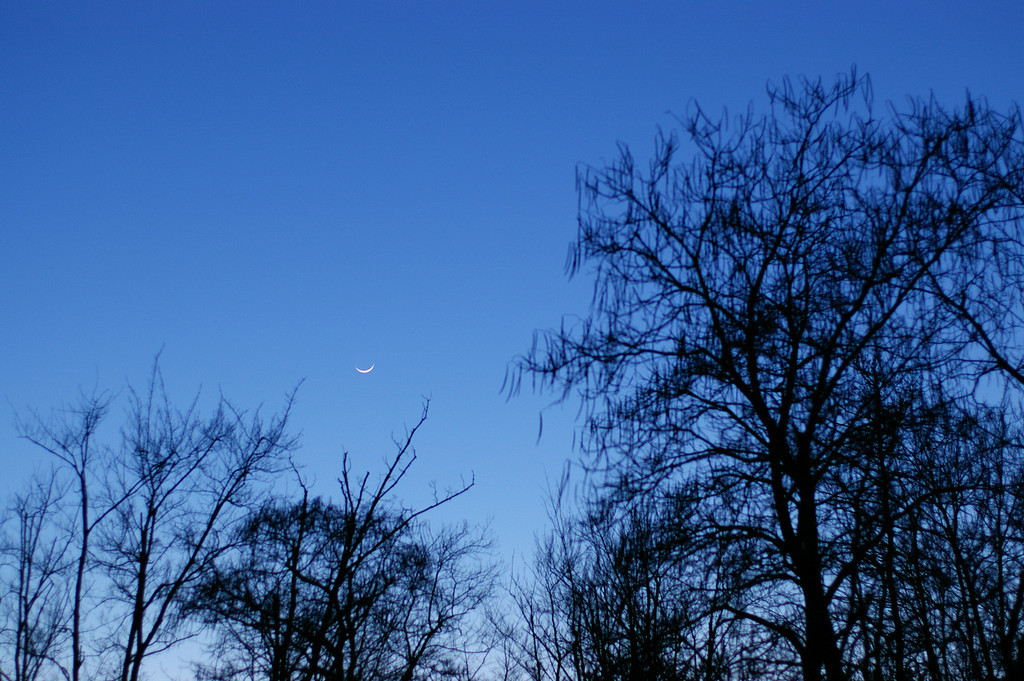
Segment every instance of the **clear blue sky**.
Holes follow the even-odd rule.
[[[90,389],[142,384],[157,350],[174,398],[186,402],[200,385],[208,396],[222,392],[242,406],[279,407],[284,393],[304,378],[292,422],[304,439],[298,458],[328,492],[346,448],[360,467],[374,469],[391,450],[390,434],[417,420],[423,396],[431,396],[431,416],[416,442],[420,458],[403,494],[412,501],[425,498],[428,480],[444,486],[475,473],[477,486],[440,518],[492,519],[504,554],[527,552],[544,521],[543,490],[571,456],[576,405],[545,411],[543,438],[537,443],[538,413],[553,398],[526,393],[508,402],[500,389],[508,361],[529,348],[534,329],[556,326],[563,315],[587,311],[589,281],[566,282],[562,265],[576,230],[575,167],[614,159],[618,139],[645,157],[658,126],[669,128],[693,99],[711,111],[763,103],[765,83],[790,74],[831,77],[855,64],[872,76],[877,101],[929,93],[956,105],[967,89],[1001,107],[1024,97],[1024,2],[480,2],[60,2],[6,0],[0,4],[0,452],[7,486],[21,482],[38,455],[15,437],[14,412],[55,407]],[[376,364],[368,376],[354,369]]]

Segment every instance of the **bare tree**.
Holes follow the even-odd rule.
[[[285,432],[292,396],[281,413],[265,424],[257,412],[248,416],[220,398],[211,416],[202,416],[198,409],[198,397],[183,411],[175,410],[166,393],[157,361],[145,392],[131,391],[120,446],[107,445],[99,433],[112,401],[104,397],[85,398],[53,423],[37,417],[33,423],[21,426],[26,438],[54,456],[57,479],[70,481],[59,506],[69,521],[57,529],[57,540],[73,556],[67,606],[70,610],[70,663],[55,662],[71,681],[82,680],[87,654],[95,656],[96,667],[88,677],[118,677],[123,681],[138,681],[145,658],[168,649],[190,633],[177,605],[187,587],[208,573],[223,550],[225,537],[250,503],[259,503],[257,482],[289,466],[288,455],[295,442]],[[63,635],[61,627],[50,634]]]
[[[704,552],[705,562],[693,560],[704,549],[693,544],[698,534],[687,523],[697,508],[688,488],[680,487],[661,497],[639,496],[627,507],[606,503],[602,498],[587,499],[580,515],[570,515],[559,501],[551,515],[555,525],[538,545],[534,568],[528,575],[514,579],[511,597],[517,613],[498,624],[513,643],[510,652],[512,665],[531,681],[569,681],[589,679],[673,681],[681,679],[714,680],[744,678],[743,673],[756,669],[763,676],[773,665],[759,658],[769,647],[747,623],[726,613],[727,600],[736,603],[736,593],[728,587],[728,566],[710,552]]]
[[[98,507],[94,497],[98,488],[103,494],[112,462],[110,449],[97,442],[97,432],[109,409],[110,399],[103,395],[83,396],[76,405],[67,407],[62,420],[48,422],[37,415],[34,422],[19,424],[24,437],[54,457],[59,474],[71,478],[70,501],[72,508],[68,537],[76,552],[73,573],[73,586],[70,596],[71,620],[71,660],[68,666],[71,681],[81,681],[85,655],[85,639],[88,602],[87,579],[91,563],[93,532],[125,500],[108,498]]]
[[[100,567],[114,588],[112,596],[124,614],[117,631],[121,681],[138,681],[145,657],[165,650],[180,639],[176,605],[186,588],[212,571],[216,559],[226,548],[226,536],[248,504],[256,503],[253,483],[288,469],[287,455],[295,444],[285,433],[292,397],[281,414],[264,424],[258,412],[248,417],[223,400],[208,418],[198,414],[197,399],[184,411],[176,411],[168,398],[158,366],[154,365],[147,391],[141,394],[131,391],[128,423],[124,429],[118,480],[112,488],[114,498],[121,500],[103,531]]]
[[[486,559],[488,544],[484,534],[465,525],[432,530],[422,516],[470,490],[471,483],[444,494],[420,509],[403,507],[393,495],[415,459],[412,437],[426,419],[426,409],[420,420],[397,445],[399,449],[375,484],[367,474],[353,478],[347,454],[343,461],[339,502],[311,497],[303,485],[302,500],[273,499],[252,514],[236,537],[237,548],[230,560],[197,585],[188,611],[218,628],[217,663],[202,670],[210,678],[279,681],[286,679],[378,679],[464,678],[467,656],[474,652],[471,617],[490,596],[494,586],[495,569]]]
[[[33,479],[28,490],[14,498],[11,510],[11,517],[15,539],[3,543],[2,551],[7,588],[0,601],[4,636],[2,655],[8,671],[0,671],[0,676],[11,681],[36,681],[48,666],[68,678],[68,671],[59,661],[68,643],[72,609],[68,597],[68,581],[72,546],[67,534],[57,531],[63,494],[67,491],[55,475],[47,478],[40,476]]]
[[[897,598],[899,584],[884,582],[907,550],[892,528],[921,520],[918,510],[935,492],[900,487],[910,467],[897,457],[866,456],[863,437],[881,413],[871,405],[895,405],[905,385],[921,393],[898,430],[909,434],[911,417],[937,404],[969,401],[979,376],[993,367],[1015,377],[1020,338],[997,330],[996,320],[1016,298],[1000,299],[1004,263],[1019,265],[1024,154],[1019,108],[1002,115],[970,97],[962,110],[948,111],[931,99],[876,117],[868,80],[852,74],[827,87],[817,80],[769,88],[770,113],[714,122],[698,108],[683,123],[694,159],[681,163],[678,137],[662,134],[648,172],[639,171],[625,147],[617,164],[580,173],[580,232],[568,269],[595,274],[594,307],[581,323],[544,335],[518,367],[543,383],[581,397],[587,411],[585,451],[591,470],[608,474],[610,494],[622,501],[690,479],[700,490],[698,543],[730,567],[736,598],[723,601],[724,611],[762,631],[780,665],[793,665],[805,680],[852,678],[865,654],[863,577],[877,567],[875,616],[911,616],[914,606]],[[986,663],[980,669],[1005,674],[1010,667]],[[879,429],[873,452],[888,448]],[[891,496],[867,493],[881,483]],[[865,512],[874,503],[882,518]]]

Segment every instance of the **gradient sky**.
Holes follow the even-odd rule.
[[[223,393],[241,406],[273,410],[302,378],[292,425],[304,440],[297,457],[324,493],[331,491],[345,449],[359,468],[374,470],[391,451],[390,436],[417,421],[424,396],[431,398],[430,417],[416,441],[419,460],[401,493],[413,503],[427,498],[431,479],[443,487],[475,474],[477,487],[435,518],[491,519],[504,557],[527,553],[544,522],[544,491],[571,457],[577,404],[548,408],[538,443],[538,415],[554,397],[527,392],[509,401],[500,390],[508,361],[529,349],[534,329],[557,326],[563,315],[587,312],[591,282],[564,278],[565,253],[576,232],[575,168],[613,160],[621,140],[643,161],[659,126],[668,129],[694,100],[712,112],[764,105],[765,84],[788,75],[831,78],[853,66],[872,75],[876,102],[929,94],[958,105],[967,89],[1001,109],[1024,96],[1024,2],[996,2],[425,2],[62,2],[3,0],[0,5],[0,456],[7,489],[21,484],[41,455],[16,437],[14,415],[61,406],[82,391],[144,384],[156,352],[176,402]]]

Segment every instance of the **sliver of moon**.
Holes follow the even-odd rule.
[[[366,374],[370,373],[373,369],[375,365],[371,364],[370,368],[365,369],[361,369],[357,367],[356,366],[356,371],[362,374]]]

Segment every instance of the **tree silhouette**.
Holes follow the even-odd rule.
[[[554,526],[538,545],[532,572],[515,580],[511,595],[516,615],[499,623],[510,645],[508,664],[533,681],[603,679],[666,681],[696,678],[709,680],[730,678],[730,659],[742,657],[742,647],[758,633],[722,613],[722,599],[732,595],[719,588],[724,577],[720,565],[693,563],[690,542],[693,536],[682,520],[692,502],[679,493],[656,501],[649,497],[637,498],[627,507],[604,504],[598,499],[589,499],[590,514],[573,518],[559,503],[552,514]]]
[[[472,482],[441,494],[417,509],[404,506],[394,495],[415,459],[412,441],[428,412],[407,433],[379,479],[352,475],[347,454],[343,457],[338,499],[312,497],[299,476],[300,497],[270,493],[275,477],[297,470],[289,454],[296,444],[286,429],[294,392],[283,410],[266,422],[256,412],[241,412],[221,397],[209,414],[200,412],[198,397],[181,411],[170,401],[156,362],[145,391],[128,390],[126,415],[118,445],[109,444],[103,424],[112,401],[103,396],[88,397],[50,422],[39,417],[21,427],[26,438],[53,456],[53,473],[14,499],[5,529],[14,531],[0,546],[0,680],[27,681],[114,678],[137,681],[148,673],[147,661],[206,631],[212,655],[195,666],[199,678],[265,681],[471,679],[487,661],[479,612],[495,590],[496,567],[489,559],[489,533],[464,523],[431,528],[424,515],[470,490]]]
[[[200,413],[195,400],[184,410],[175,409],[167,396],[157,361],[145,391],[131,391],[120,445],[108,444],[100,435],[111,401],[103,396],[86,397],[52,422],[39,418],[21,427],[26,438],[51,455],[59,497],[45,495],[39,485],[19,511],[22,540],[18,543],[16,589],[27,607],[31,589],[45,600],[35,602],[36,620],[23,608],[17,619],[20,627],[35,627],[18,635],[16,674],[26,678],[37,673],[28,666],[28,644],[35,646],[31,654],[71,681],[101,677],[138,681],[146,658],[167,650],[192,635],[178,607],[187,587],[211,571],[226,546],[224,540],[247,506],[260,498],[258,483],[287,468],[294,441],[285,433],[292,398],[281,413],[265,423],[258,413],[245,414],[222,398],[209,416]],[[39,626],[38,616],[49,613],[49,629]],[[24,571],[35,567],[34,577]]]
[[[219,633],[215,662],[204,669],[204,675],[214,679],[321,680],[460,678],[460,654],[469,652],[474,644],[470,616],[490,598],[495,582],[494,567],[485,559],[489,544],[484,534],[465,525],[432,530],[421,516],[470,490],[471,482],[418,509],[403,507],[393,493],[415,459],[411,439],[426,417],[426,412],[402,442],[381,478],[372,485],[368,475],[353,479],[346,454],[340,484],[340,504],[304,493],[301,500],[273,499],[254,511],[236,533],[234,554],[197,586],[187,611],[213,625]]]
[[[51,531],[56,515],[60,512],[65,488],[55,477],[40,475],[32,480],[27,492],[15,496],[10,508],[9,529],[13,537],[4,541],[2,549],[5,590],[0,593],[0,615],[2,624],[3,642],[0,652],[0,677],[14,681],[33,681],[44,677],[44,672],[55,667],[69,645],[69,625],[72,611],[66,597],[71,564],[71,542],[67,536]]]
[[[912,676],[919,661],[946,678],[1009,674],[1019,663],[981,650],[1012,649],[981,637],[991,588],[976,589],[987,570],[995,570],[1004,595],[1018,592],[1022,564],[1016,547],[991,564],[955,547],[1000,543],[1020,521],[1001,488],[992,523],[965,533],[964,518],[981,511],[977,494],[995,484],[989,475],[961,476],[947,458],[958,450],[992,454],[974,423],[1016,415],[1012,400],[994,404],[979,380],[1020,395],[1019,287],[1024,269],[1021,230],[1024,213],[1024,146],[1019,109],[1002,114],[969,97],[962,110],[948,111],[932,99],[875,115],[869,80],[853,73],[829,87],[815,80],[769,88],[769,113],[716,122],[698,108],[682,122],[692,160],[679,161],[682,144],[674,134],[661,134],[647,173],[640,171],[624,146],[616,164],[580,172],[580,233],[567,267],[596,278],[590,315],[538,338],[510,386],[518,391],[524,375],[581,399],[587,414],[583,448],[590,471],[606,474],[608,495],[619,502],[688,488],[698,501],[691,519],[700,532],[689,559],[727,566],[731,597],[721,601],[721,611],[762,631],[767,648],[751,651],[747,661],[774,659],[780,674],[792,666],[807,680]],[[1003,472],[1020,470],[1019,432],[1004,428]],[[954,599],[940,628],[926,605],[942,596]],[[949,558],[942,582],[919,582]],[[963,493],[965,511],[941,515]]]

